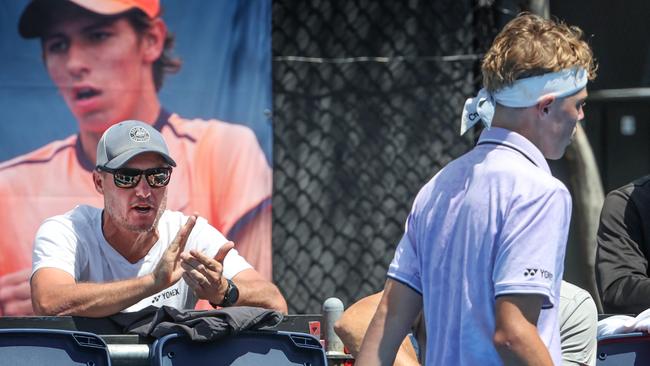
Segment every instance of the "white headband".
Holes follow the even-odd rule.
[[[529,107],[536,105],[543,98],[549,96],[560,98],[574,94],[586,86],[588,79],[587,71],[583,68],[576,67],[542,75],[517,80],[511,85],[502,89],[495,93],[489,93],[485,88],[481,89],[476,97],[467,99],[462,113],[461,126],[461,135],[473,126],[480,120],[484,123],[485,127],[489,129],[494,115],[495,103],[514,108]]]

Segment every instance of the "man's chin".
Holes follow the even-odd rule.
[[[84,132],[101,133],[105,132],[108,128],[112,126],[111,119],[105,113],[97,112],[92,112],[81,115],[75,115],[79,126],[79,129]]]
[[[141,218],[138,220],[133,220],[125,223],[126,228],[130,231],[140,233],[145,233],[153,231],[156,225],[157,221],[156,219],[152,218],[148,220]]]
[[[139,213],[129,216],[125,223],[128,230],[138,233],[142,234],[152,232],[156,230],[158,223],[164,212],[165,206],[166,206],[164,200],[162,205],[155,211],[155,215],[153,215],[154,211],[150,211],[145,214],[141,214]]]
[[[145,234],[153,231],[154,229],[154,225],[132,225],[127,228],[131,231],[140,234]]]

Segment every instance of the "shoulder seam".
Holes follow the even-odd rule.
[[[53,151],[49,157],[41,159],[31,159],[21,160],[11,164],[4,166],[0,167],[0,171],[1,171],[21,165],[28,164],[39,164],[46,163],[52,160],[56,155],[65,150],[69,148],[75,148],[75,143],[70,143],[57,148],[54,152]]]
[[[183,134],[179,133],[175,126],[168,120],[162,125],[161,130],[166,126],[170,128],[171,131],[176,137],[186,139],[193,143],[194,143],[198,142],[196,138],[186,133]],[[177,116],[180,120],[181,118]]]

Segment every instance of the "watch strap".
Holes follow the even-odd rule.
[[[209,303],[214,307],[228,307],[233,305],[237,301],[238,295],[238,290],[234,282],[230,279],[226,279],[228,284],[226,289],[224,293],[224,298],[220,304],[215,304],[211,302]],[[237,293],[237,295],[234,294]]]

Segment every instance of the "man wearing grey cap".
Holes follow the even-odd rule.
[[[166,108],[158,98],[166,76],[179,70],[181,63],[174,53],[174,38],[161,15],[163,10],[159,0],[31,0],[25,7],[19,22],[19,34],[26,39],[38,39],[44,68],[75,120],[78,130],[63,139],[51,142],[28,153],[0,163],[0,207],[11,207],[11,210],[0,210],[0,227],[4,228],[0,240],[0,316],[32,315],[29,280],[34,235],[45,218],[68,211],[77,205],[102,206],[103,197],[97,193],[92,183],[97,143],[108,128],[121,121],[135,119],[154,126],[164,137],[170,152],[179,165],[174,171],[174,178],[168,186],[167,208],[187,214],[198,213],[219,231],[235,241],[237,250],[266,279],[272,279],[271,213],[272,170],[253,130],[243,125],[211,119],[188,119]],[[206,301],[200,301],[196,307],[210,308]]]
[[[205,299],[215,306],[249,305],[274,309],[287,313],[287,304],[277,288],[266,280],[241,257],[225,237],[205,220],[194,215],[186,216],[179,212],[166,210],[167,186],[176,165],[161,134],[148,124],[137,121],[125,121],[111,127],[102,136],[97,147],[96,167],[93,173],[94,188],[103,196],[104,209],[81,205],[62,215],[52,217],[44,221],[37,233],[34,244],[31,286],[34,309],[37,314],[100,317],[111,315],[121,311],[136,311],[151,305],[159,307],[165,305],[181,309],[192,309],[199,299]]]

